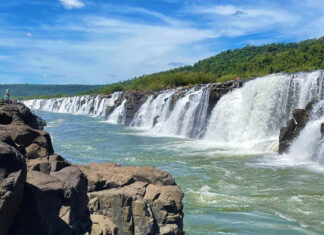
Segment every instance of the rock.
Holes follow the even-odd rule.
[[[35,115],[23,105],[8,105],[0,102],[0,223],[0,235],[11,234],[19,235],[32,234],[56,235],[93,234],[183,234],[182,192],[169,173],[150,167],[122,167],[113,163],[82,165],[72,165],[62,157],[54,153],[50,135],[42,130],[38,130],[43,127]],[[134,100],[127,107],[129,117],[131,117],[148,95],[136,92],[126,95],[129,100]]]
[[[34,129],[39,129],[39,128],[36,116],[31,112],[29,108],[22,104],[14,104],[0,103],[0,124],[4,124],[7,125],[13,123],[22,123],[29,126]]]
[[[45,158],[40,158],[28,160],[27,162],[28,170],[40,171],[41,172],[49,175],[50,169],[48,158],[44,157]]]
[[[135,235],[146,234],[154,234],[158,233],[159,229],[155,221],[151,208],[145,200],[138,199],[140,200],[134,200],[132,203],[132,213],[134,224],[134,233]]]
[[[89,199],[90,203],[89,207],[91,214],[99,214],[105,216],[111,220],[114,225],[118,228],[118,234],[132,234],[133,228],[132,212],[131,207],[133,198],[130,195],[122,193],[117,190],[104,190],[102,191],[89,193]]]
[[[91,235],[117,235],[118,233],[118,229],[109,218],[98,214],[92,214],[91,216],[92,226]]]
[[[38,116],[36,116],[38,125],[40,130],[44,130],[44,127],[47,125],[45,120]]]
[[[140,108],[145,102],[147,100],[148,96],[152,94],[151,92],[135,91],[130,91],[125,93],[124,94],[120,100],[123,101],[121,100],[127,99],[127,101],[125,104],[126,114],[125,121],[124,125],[129,125],[133,119],[137,112]],[[116,104],[118,104],[117,102],[115,105],[116,108]]]
[[[116,106],[107,106],[106,109],[105,117],[107,117],[114,111],[115,107]]]
[[[279,144],[279,148],[278,153],[281,154],[287,152],[291,144],[294,140],[299,134],[301,130],[305,127],[309,119],[309,115],[308,110],[312,110],[310,102],[307,106],[307,110],[306,109],[297,109],[293,110],[293,118],[287,121],[285,126],[280,129]]]
[[[159,121],[160,116],[156,116],[154,117],[153,126],[155,126]]]
[[[120,187],[134,183],[136,181],[144,182],[163,185],[171,185],[175,184],[175,180],[166,172],[158,170],[152,167],[122,167],[118,165],[111,163],[106,163],[102,164],[98,163],[92,163],[88,165],[77,165],[86,175],[89,181],[89,192],[96,191],[113,188]]]
[[[309,115],[307,110],[305,109],[295,109],[293,112],[293,117],[296,122],[297,126],[301,128],[304,128],[306,124],[309,119]]]
[[[95,234],[99,231],[112,233],[112,229],[116,229],[118,234],[160,234],[162,230],[168,235],[167,231],[174,235],[183,234],[183,209],[182,200],[184,195],[180,188],[176,185],[174,179],[167,173],[156,169],[152,167],[122,167],[118,165],[110,163],[101,164],[97,163],[93,163],[89,165],[79,165],[80,169],[86,174],[89,180],[89,208],[91,215],[100,215],[101,220],[105,220],[109,221],[108,225],[103,226],[97,225],[93,227]]]
[[[87,181],[84,175],[78,168],[72,167],[67,167],[58,172],[55,172],[50,175],[35,171],[28,171],[27,178],[27,183],[25,188],[23,201],[15,221],[12,231],[15,235],[32,234],[78,234],[84,234],[91,226],[87,209]]]
[[[23,198],[23,192],[24,186],[26,179],[26,164],[23,156],[16,150],[12,147],[4,143],[0,143],[0,229],[0,235],[4,235],[9,232],[13,223],[20,205]]]
[[[54,154],[49,156],[49,163],[50,171],[53,172],[58,171],[66,167],[71,166],[71,163],[69,162],[65,159],[59,155]]]

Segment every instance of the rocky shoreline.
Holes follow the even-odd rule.
[[[41,129],[44,123],[40,120],[25,106],[21,104],[7,104],[0,101],[0,235],[10,234],[19,235],[90,234],[96,235],[121,234],[183,234],[183,206],[182,201],[184,194],[170,174],[151,167],[124,167],[111,163],[100,164],[94,163],[87,165],[73,165],[61,156],[54,153],[50,135]]]

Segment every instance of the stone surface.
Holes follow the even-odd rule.
[[[183,207],[182,200],[184,195],[180,188],[176,185],[174,179],[167,173],[156,169],[152,167],[124,167],[110,163],[101,164],[97,163],[93,163],[89,165],[77,165],[86,174],[89,180],[89,208],[91,215],[100,215],[101,220],[109,222],[107,226],[94,225],[92,229],[95,234],[99,232],[110,234],[114,231],[118,234],[163,234],[183,234]]]
[[[76,165],[86,174],[89,181],[89,192],[125,186],[138,181],[157,184],[164,185],[171,185],[175,184],[175,181],[169,173],[162,171],[157,170],[156,168],[150,167],[122,167],[118,165],[111,163],[106,163],[102,164],[98,163],[92,163],[88,165]]]
[[[29,234],[84,234],[90,227],[90,222],[87,209],[87,181],[85,177],[79,169],[74,167],[67,167],[51,175],[45,174],[41,172],[30,170],[27,175],[27,183],[24,192],[24,198],[12,229],[13,233],[18,235]]]
[[[8,233],[13,223],[20,205],[23,198],[23,191],[26,179],[26,164],[24,158],[17,150],[10,146],[4,143],[0,143],[0,229],[0,235],[4,235]]]
[[[301,130],[305,127],[309,119],[309,114],[307,110],[311,110],[311,104],[306,105],[307,109],[295,109],[293,112],[293,118],[287,121],[285,126],[280,129],[279,144],[279,149],[277,153],[282,154],[288,151],[290,146],[290,145],[299,134]]]

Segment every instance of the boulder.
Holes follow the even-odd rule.
[[[111,163],[106,163],[102,164],[98,163],[92,163],[88,165],[77,165],[85,174],[89,181],[89,192],[96,191],[113,188],[120,187],[134,183],[136,181],[144,182],[163,185],[174,185],[175,181],[169,173],[162,171],[158,170],[153,167],[122,167],[119,165]]]
[[[44,130],[44,128],[47,124],[45,120],[38,116],[36,116],[38,125],[40,130]]]
[[[38,124],[36,115],[35,115],[31,112],[29,108],[22,104],[9,104],[2,102],[0,102],[0,124],[4,124],[6,125],[14,123],[22,123],[29,126],[34,129],[39,129],[39,125]]]
[[[24,158],[17,150],[10,146],[4,143],[0,143],[0,229],[0,235],[8,234],[10,230],[15,218],[22,200],[23,196],[24,185],[26,180],[26,164]]]
[[[89,208],[92,218],[94,214],[98,220],[103,222],[103,226],[96,222],[92,229],[93,234],[114,234],[117,230],[117,234],[163,234],[183,234],[183,207],[182,200],[184,195],[180,188],[176,185],[174,180],[171,175],[163,171],[158,170],[152,167],[124,167],[110,163],[101,164],[97,163],[93,163],[89,165],[77,165],[87,175],[89,182]]]
[[[285,126],[280,129],[279,144],[279,148],[278,153],[281,154],[287,152],[291,144],[294,140],[298,136],[300,132],[306,125],[310,117],[309,115],[309,111],[306,111],[312,109],[310,104],[308,104],[306,109],[297,109],[293,110],[293,118],[287,121]]]
[[[50,175],[35,171],[28,171],[23,201],[15,220],[12,232],[17,235],[32,234],[46,234],[50,235],[59,234],[66,235],[71,234],[81,234],[86,233],[90,228],[91,224],[89,217],[87,206],[87,181],[84,175],[78,168],[72,167],[66,167],[60,171],[52,173]]]

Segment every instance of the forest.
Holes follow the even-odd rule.
[[[324,69],[324,37],[308,40],[297,43],[285,43],[271,44],[260,46],[248,45],[240,49],[228,50],[206,59],[199,61],[192,66],[186,66],[170,70],[149,75],[145,75],[129,80],[112,84],[98,89],[92,92],[108,94],[115,91],[132,90],[154,90],[165,89],[177,86],[207,83],[221,82],[236,79],[244,79],[254,77],[262,76],[270,74],[283,72],[288,73],[304,71],[309,71],[319,69]]]
[[[18,97],[39,98],[51,98],[75,95],[98,94],[110,94],[116,91],[139,90],[155,90],[168,89],[173,87],[209,83],[222,82],[237,79],[244,79],[282,72],[287,73],[324,69],[324,37],[307,40],[296,43],[277,43],[260,46],[248,45],[241,49],[229,50],[220,53],[212,57],[199,61],[191,66],[185,66],[170,70],[149,75],[145,75],[120,82],[102,86],[76,85],[32,85],[28,84],[16,85],[0,85],[0,91],[3,95],[5,88],[12,88],[12,96]]]

